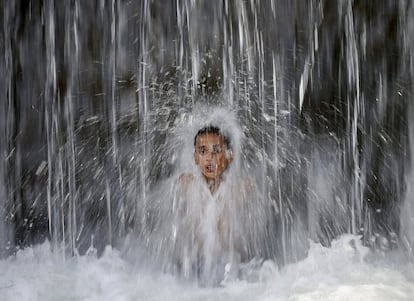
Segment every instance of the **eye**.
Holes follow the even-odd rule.
[[[220,154],[221,153],[221,149],[220,145],[214,145],[213,148],[213,153],[216,154]]]
[[[200,155],[206,155],[207,153],[207,152],[206,148],[200,148],[198,152]]]

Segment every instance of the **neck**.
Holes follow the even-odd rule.
[[[221,179],[220,178],[216,178],[214,179],[206,179],[208,187],[211,193],[214,193],[218,188],[221,182]]]

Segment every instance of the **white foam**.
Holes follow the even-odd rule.
[[[192,283],[182,281],[172,276],[141,267],[136,267],[131,261],[124,259],[119,251],[108,248],[102,257],[90,256],[80,256],[64,259],[60,253],[52,253],[48,243],[20,251],[16,256],[0,261],[0,300],[9,301],[86,300],[90,301],[101,300],[220,300],[331,300],[413,300],[414,292],[414,273],[413,264],[404,261],[392,262],[385,257],[381,259],[367,261],[368,250],[360,245],[357,237],[345,235],[334,243],[330,249],[316,244],[311,245],[308,257],[303,261],[285,266],[279,270],[270,262],[265,262],[262,268],[251,273],[258,273],[260,281],[250,282],[237,280],[227,283],[225,287],[209,288],[201,288]]]

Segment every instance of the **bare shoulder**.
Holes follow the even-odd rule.
[[[180,184],[188,184],[192,182],[195,178],[193,174],[189,173],[185,173],[180,175],[179,174],[178,181]]]

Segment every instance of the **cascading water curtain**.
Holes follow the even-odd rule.
[[[399,245],[401,203],[407,204],[410,178],[409,107],[412,85],[412,32],[413,6],[410,1],[392,1],[320,0],[208,1],[179,0],[175,1],[71,0],[61,1],[43,0],[0,3],[3,13],[0,46],[2,51],[0,88],[2,97],[0,117],[1,145],[0,162],[0,257],[20,247],[50,239],[54,246],[72,254],[95,250],[102,251],[107,244],[120,245],[128,233],[137,233],[147,239],[149,195],[160,182],[172,174],[178,160],[167,142],[179,122],[192,119],[192,110],[203,104],[228,107],[236,112],[245,137],[241,155],[244,166],[258,181],[261,194],[272,209],[273,222],[265,254],[285,262],[295,260],[306,254],[309,238],[327,245],[334,238],[343,233],[361,234],[368,245],[387,248]],[[410,223],[405,217],[404,232]]]
[[[410,166],[407,171],[406,169],[405,180],[401,185],[406,185],[404,198],[399,206],[401,213],[401,227],[399,235],[405,248],[410,251],[410,255],[414,257],[413,247],[414,245],[414,235],[412,230],[414,226],[414,199],[413,195],[414,179],[414,166],[413,162],[414,156],[414,120],[412,117],[414,113],[414,106],[412,101],[408,102],[406,113],[409,117],[407,119],[409,128],[408,135],[409,146],[407,154],[407,160]],[[401,76],[401,82],[406,89],[400,89],[400,97],[407,97],[411,100],[413,93],[414,56],[413,57],[414,41],[413,37],[414,29],[414,7],[405,2],[400,6],[402,17],[400,21],[401,27],[404,29],[401,34],[401,37],[403,44],[401,55],[406,58],[403,65],[401,67],[405,72],[404,76]]]

